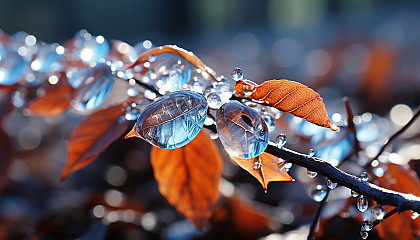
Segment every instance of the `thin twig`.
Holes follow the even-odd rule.
[[[373,228],[377,226],[377,225],[385,220],[394,214],[398,212],[397,208],[394,208],[394,209],[385,214],[386,215],[382,218],[384,219],[379,220],[375,220],[373,223]]]
[[[315,232],[315,228],[317,224],[321,214],[322,210],[326,203],[326,201],[329,195],[330,191],[330,189],[328,188],[325,196],[322,201],[318,204],[316,211],[314,214],[310,227],[310,230],[307,238],[308,240],[312,240]]]
[[[404,126],[398,131],[388,139],[388,140],[382,147],[375,157],[374,157],[365,164],[365,167],[368,166],[382,154],[390,143],[400,135],[412,125],[420,115],[420,107],[418,107],[415,111],[415,113],[408,123]]]
[[[350,129],[354,136],[354,148],[355,154],[359,154],[357,153],[361,150],[360,143],[357,138],[357,134],[355,126],[353,121],[354,115],[352,109],[351,109],[348,97],[344,97],[343,100],[346,108],[347,116],[347,120],[348,128]]]

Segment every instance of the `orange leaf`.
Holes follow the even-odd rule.
[[[61,114],[67,110],[71,106],[69,101],[74,91],[70,84],[66,81],[65,77],[61,76],[59,82],[54,85],[50,84],[45,88],[46,94],[41,97],[36,99],[29,104],[28,108],[31,112],[44,117],[50,117],[57,116]]]
[[[279,163],[279,158],[265,152],[253,159],[243,159],[232,156],[230,156],[239,166],[247,171],[252,175],[260,182],[263,187],[265,192],[267,192],[267,186],[269,182],[274,181],[294,181],[288,174],[285,168],[281,168],[286,162]],[[255,169],[253,164],[256,162],[260,162],[261,164],[259,168]]]
[[[83,168],[95,160],[107,147],[127,130],[128,126],[128,121],[119,121],[122,114],[124,114],[125,108],[123,104],[119,104],[108,108],[97,111],[85,118],[73,131],[68,142],[67,150],[68,152],[68,157],[61,175],[61,180],[65,179],[70,174],[78,170]]]
[[[338,130],[334,127],[333,127],[328,117],[326,109],[322,99],[318,93],[304,85],[297,82],[286,80],[273,80],[267,81],[259,85],[248,80],[241,80],[236,82],[235,89],[235,95],[242,98],[248,98],[254,100],[261,101],[274,107],[282,111],[290,113],[317,125],[329,128],[334,131]],[[245,92],[251,93],[248,97]]]
[[[197,68],[207,73],[214,81],[218,81],[214,75],[214,71],[208,67],[196,56],[193,53],[174,45],[163,45],[165,46],[156,47],[142,53],[137,59],[134,64],[133,64],[126,69],[130,69],[136,66],[140,64],[142,64],[148,61],[149,56],[156,56],[163,53],[174,53],[185,59],[188,62]]]
[[[201,228],[205,226],[212,214],[219,197],[218,187],[222,168],[222,160],[216,144],[207,136],[201,131],[195,139],[183,147],[171,150],[153,147],[151,153],[151,163],[154,170],[154,174],[159,186],[159,191],[167,200],[172,205],[182,214],[188,219],[193,221],[197,227]]]
[[[131,138],[131,137],[135,137],[139,138],[141,137],[137,134],[136,129],[136,123],[131,130],[130,131],[130,132],[125,135],[124,139]]]
[[[379,185],[386,188],[404,193],[420,196],[420,181],[416,173],[407,166],[390,163],[379,166],[387,169],[383,177],[377,178]],[[405,211],[399,214],[395,214],[387,219],[376,227],[379,234],[382,239],[403,239],[407,240],[420,238],[420,219],[413,220],[411,217],[412,211]],[[395,207],[385,206],[384,207],[387,212],[393,209]]]

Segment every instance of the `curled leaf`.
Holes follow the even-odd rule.
[[[304,85],[297,82],[286,80],[272,80],[264,82],[260,85],[248,80],[238,80],[235,86],[235,95],[242,98],[248,98],[254,100],[261,101],[282,111],[287,112],[320,126],[329,128],[334,131],[337,131],[336,127],[333,127],[328,117],[326,109],[322,99],[318,93]]]
[[[294,181],[287,172],[285,168],[281,167],[287,162],[279,162],[279,158],[268,153],[265,152],[253,159],[243,159],[235,157],[230,155],[233,161],[234,161],[242,168],[247,171],[259,181],[263,187],[265,192],[267,192],[267,186],[269,182],[276,181]]]
[[[126,69],[130,69],[136,66],[140,64],[142,64],[149,61],[149,56],[156,56],[163,53],[174,53],[178,55],[183,58],[191,64],[197,68],[208,74],[214,81],[218,81],[215,76],[214,74],[215,74],[213,70],[208,67],[196,56],[191,52],[177,46],[173,45],[163,45],[165,46],[156,47],[142,53],[137,59],[134,64],[133,64]]]
[[[40,116],[46,117],[50,117],[57,116],[65,112],[70,106],[69,100],[73,94],[74,90],[63,76],[61,76],[57,84],[53,85],[49,83],[45,89],[45,95],[41,97],[37,98],[29,104],[28,108],[31,112]]]
[[[197,227],[203,228],[207,223],[212,214],[219,197],[218,187],[222,168],[222,159],[215,143],[201,131],[195,139],[183,147],[177,149],[171,150],[153,147],[151,153],[151,162],[154,172],[155,178],[159,185],[159,191],[167,200],[172,205],[182,214],[188,219],[193,221]]]
[[[124,114],[125,108],[123,104],[119,104],[108,108],[97,111],[85,118],[73,131],[68,142],[67,150],[68,152],[68,158],[61,173],[61,180],[63,180],[70,174],[78,170],[83,168],[95,160],[107,147],[127,130],[128,126],[128,121],[120,120],[121,115]]]

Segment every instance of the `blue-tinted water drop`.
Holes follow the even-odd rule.
[[[223,104],[219,94],[217,92],[215,88],[207,88],[204,94],[205,98],[206,97],[209,107],[213,109],[219,109],[222,105]]]
[[[115,77],[108,66],[104,64],[99,64],[95,67],[90,69],[87,73],[86,77],[85,75],[80,89],[75,97],[72,102],[74,108],[80,111],[93,109],[97,107],[105,101],[109,94],[111,90],[114,83]]]
[[[317,172],[312,172],[314,171],[307,170],[307,175],[311,178],[313,178],[317,176]]]
[[[257,170],[261,168],[261,160],[260,162],[259,158],[255,158],[254,161],[254,165],[253,166],[254,170]]]
[[[360,179],[363,181],[368,181],[369,177],[369,176],[366,172],[362,172],[360,176]]]
[[[189,84],[189,88],[191,91],[203,94],[208,84],[207,79],[203,74],[203,72],[199,69],[194,69],[196,70],[192,71],[191,78]]]
[[[222,79],[222,80],[214,84],[214,87],[216,92],[219,96],[221,100],[222,104],[223,104],[229,101],[233,94],[234,90],[234,88],[232,84],[226,80],[224,79]]]
[[[253,158],[264,152],[268,144],[268,130],[265,123],[256,111],[236,101],[231,101],[221,106],[217,112],[216,121],[216,125],[220,139],[226,151],[233,156],[245,159]]]
[[[285,134],[282,133],[280,134],[276,137],[276,144],[278,148],[282,148],[286,143],[287,142],[287,138]]]
[[[273,117],[273,116],[265,111],[262,111],[260,115],[261,115],[262,118],[265,122],[268,128],[269,132],[270,132],[274,131],[275,127],[275,121]]]
[[[168,149],[173,149],[181,147],[185,145],[195,138],[203,126],[207,113],[208,106],[205,98],[203,95],[189,91],[182,91],[165,95],[161,98],[144,109],[141,113],[136,124],[136,132],[144,139],[150,143],[161,148]]]
[[[31,69],[38,72],[59,71],[61,70],[62,66],[59,64],[58,59],[63,56],[62,54],[58,54],[57,51],[58,44],[45,44],[39,48],[38,54],[37,54],[35,59],[32,61],[31,65]]]
[[[362,223],[362,229],[366,231],[368,231],[372,230],[373,226],[373,223],[369,220],[364,220]]]
[[[167,92],[174,92],[188,86],[189,81],[191,76],[191,68],[188,62],[176,54],[164,53],[155,57],[154,61],[150,63],[150,70],[149,70],[151,78],[155,81],[156,86],[160,89]]]
[[[23,72],[28,64],[21,55],[5,46],[1,47],[3,48],[0,60],[0,85],[12,85],[16,83],[22,78]]]
[[[316,185],[318,186],[314,187],[311,193],[311,196],[313,200],[317,202],[321,202],[325,197],[327,194],[327,190],[325,186],[321,185]]]
[[[231,73],[231,77],[235,80],[237,81],[239,80],[243,80],[243,73],[241,69],[237,67],[233,69],[232,69]]]
[[[364,212],[367,210],[368,206],[368,202],[367,198],[363,195],[360,195],[358,198],[357,203],[357,207],[359,211]]]
[[[86,30],[82,30],[75,34],[74,47],[76,47],[72,50],[72,54],[74,58],[79,59],[87,63],[93,62],[97,62],[101,59],[106,57],[110,49],[108,42],[104,38],[103,36],[91,36]]]
[[[372,207],[371,211],[372,215],[375,219],[382,220],[384,218],[385,214],[386,213],[384,208],[382,206],[378,205],[377,205],[373,207]]]
[[[314,149],[310,149],[308,152],[308,157],[310,157],[310,158],[314,156],[315,154],[315,150]]]
[[[368,235],[369,235],[368,232],[364,231],[361,231],[360,234],[362,239],[367,239]]]
[[[333,189],[337,187],[337,183],[335,183],[328,179],[327,182],[327,187],[331,189]]]

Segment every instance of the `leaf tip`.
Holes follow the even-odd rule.
[[[132,129],[131,129],[129,133],[126,134],[128,135],[125,135],[124,139],[129,139],[127,138],[135,137],[139,138],[141,137],[137,134],[136,129],[136,124],[135,124]]]

